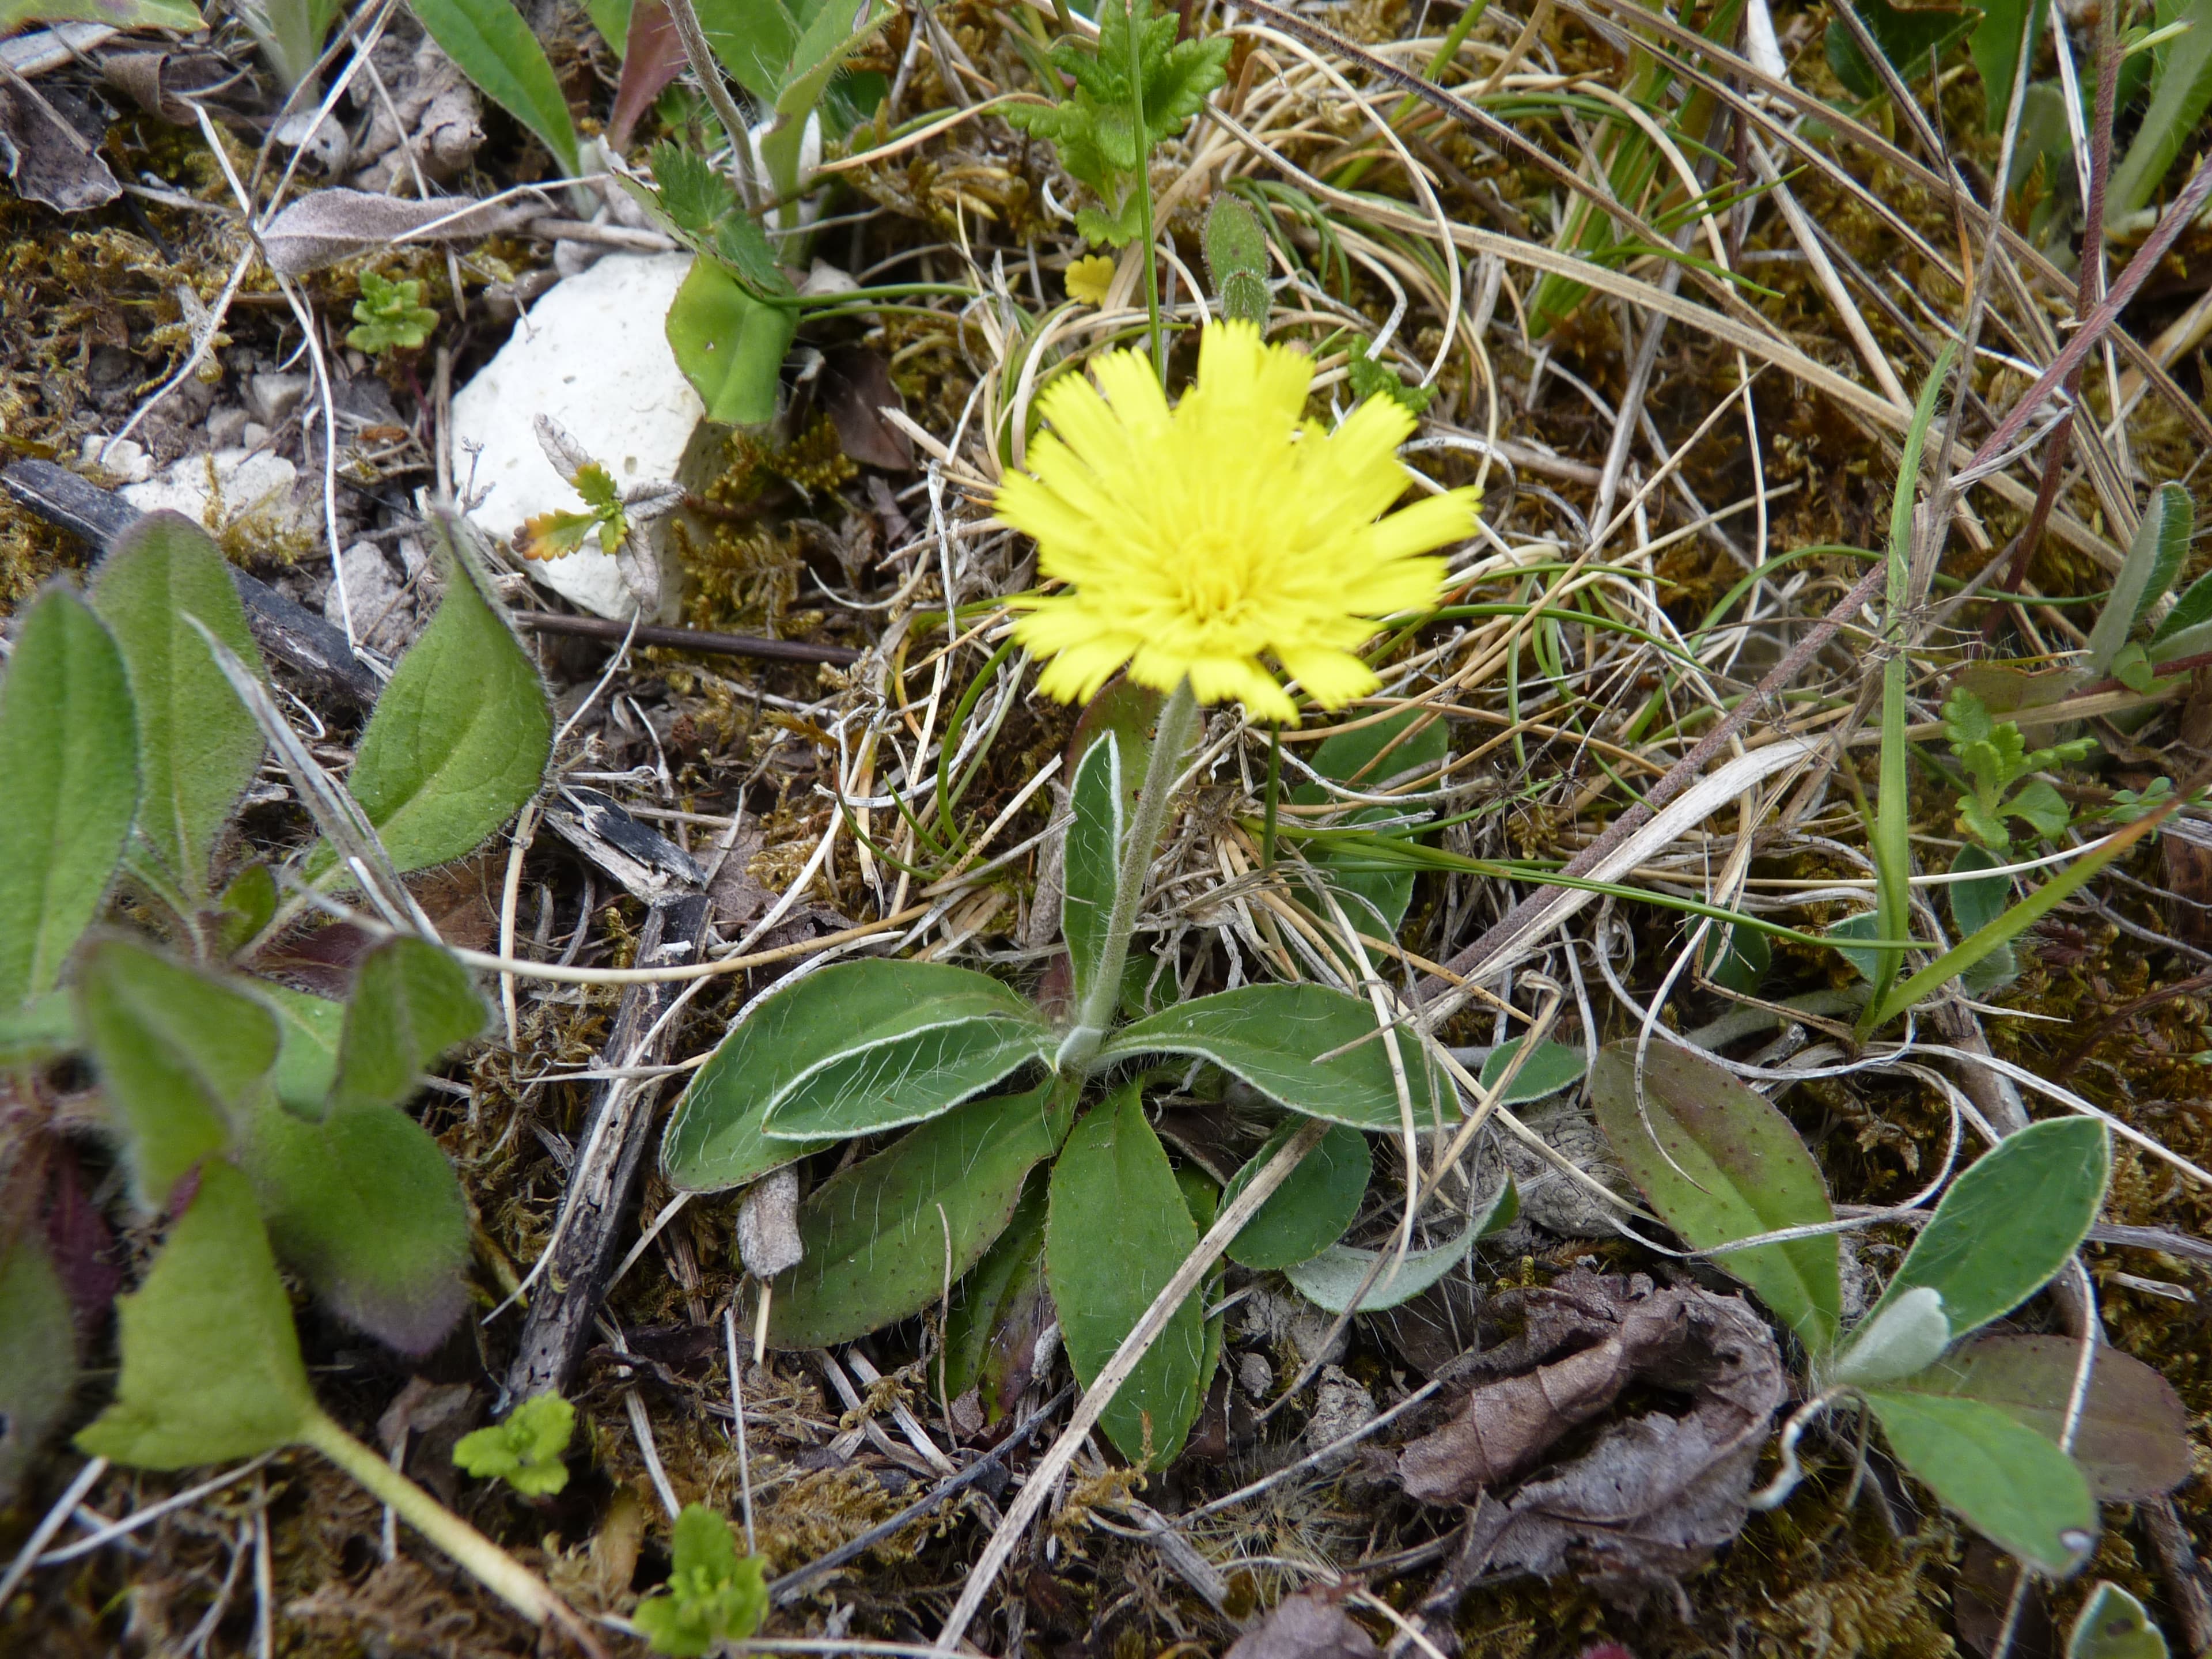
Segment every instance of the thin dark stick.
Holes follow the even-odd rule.
[[[629,623],[602,618],[538,611],[517,611],[510,614],[517,627],[543,633],[562,634],[617,642],[629,635],[636,644],[665,646],[706,653],[848,666],[859,661],[861,653],[855,648],[652,624],[638,624],[632,636]]]
[[[1968,473],[2003,453],[2019,436],[2029,421],[2089,356],[2179,236],[2212,196],[2212,163],[2201,165],[2179,197],[2160,219],[2103,301],[2086,319],[2065,347],[1960,471]]]
[[[893,1516],[823,1556],[772,1581],[768,1587],[775,1605],[786,1605],[796,1598],[806,1583],[854,1559],[877,1543],[891,1536],[951,1497],[1002,1466],[1005,1456],[1027,1439],[1036,1428],[1071,1398],[1074,1384],[1065,1385],[1048,1403],[1031,1414],[987,1455],[935,1486],[928,1493]]]
[[[2118,65],[2112,18],[2100,18],[2098,41],[2097,82],[2091,132],[2091,162],[2075,306],[2076,323],[2082,322],[2102,290],[2105,203],[2110,167]],[[2046,528],[2070,454],[2074,410],[2069,408],[2052,428],[2045,457],[2044,475],[2030,519],[2014,545],[2001,585],[2006,593],[2018,593]],[[2076,403],[2087,362],[2086,356],[2067,380],[2063,392],[2069,404]],[[2004,612],[1993,608],[1987,619],[1985,636],[1994,641]]]

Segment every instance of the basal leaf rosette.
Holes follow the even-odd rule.
[[[1092,366],[1096,384],[1069,375],[1042,394],[1040,409],[1049,428],[1030,447],[1030,473],[1010,475],[996,498],[1000,517],[1038,542],[1041,570],[1068,588],[1038,599],[1016,625],[1016,639],[1046,661],[1039,687],[1061,700],[1086,700],[1125,664],[1133,680],[1169,692],[1188,676],[1200,703],[1240,700],[1254,717],[1296,724],[1298,708],[1267,665],[1270,658],[1322,708],[1335,709],[1375,688],[1377,676],[1354,653],[1383,617],[1432,605],[1446,568],[1434,550],[1473,534],[1480,492],[1455,489],[1390,511],[1413,478],[1394,453],[1415,428],[1413,414],[1389,397],[1364,400],[1331,433],[1304,415],[1314,368],[1304,353],[1264,343],[1256,326],[1237,320],[1205,329],[1196,382],[1171,409],[1147,361],[1132,350],[1106,354]]]

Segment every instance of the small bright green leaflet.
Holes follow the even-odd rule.
[[[77,982],[79,1023],[100,1079],[109,1116],[125,1141],[140,1204],[155,1212],[167,1205],[173,1185],[201,1160],[222,1151],[275,1064],[278,1049],[278,1023],[265,1004],[126,940],[109,939],[87,951]]]
[[[813,1143],[929,1118],[975,1095],[1048,1050],[1052,1033],[1014,992],[985,975],[945,964],[871,961],[832,965],[763,998],[748,1008],[687,1091],[664,1134],[663,1169],[678,1188],[706,1192],[738,1185],[805,1153]]]
[[[791,307],[771,304],[751,295],[717,259],[696,259],[666,313],[665,333],[678,366],[702,400],[708,420],[726,424],[756,427],[775,417],[781,366],[796,333],[797,313]]]
[[[575,1414],[573,1404],[557,1394],[543,1394],[520,1402],[503,1421],[466,1434],[453,1446],[454,1466],[479,1479],[502,1479],[524,1496],[544,1496],[562,1491],[569,1476],[563,1457],[573,1434]]]
[[[223,556],[204,530],[179,514],[164,511],[141,517],[123,536],[96,571],[90,599],[123,654],[137,716],[142,789],[136,826],[173,884],[193,902],[207,896],[210,854],[240,794],[252,780],[265,747],[260,731],[185,616],[196,617],[251,667],[261,660]]]
[[[2172,163],[2212,101],[2212,6],[2204,0],[2160,0],[2154,9],[2154,22],[2158,28],[2185,21],[2193,27],[2155,50],[2151,101],[2125,155],[2114,171],[2107,200],[2106,222],[2113,225],[2155,199]]]
[[[277,1099],[288,1109],[310,1120],[321,1118],[335,1078],[346,1014],[345,1005],[273,983],[264,983],[259,988],[277,1012],[280,1025],[280,1046],[273,1079]]]
[[[1052,64],[1077,83],[1066,100],[1049,106],[1017,105],[1004,112],[1009,123],[1054,143],[1065,169],[1098,195],[1101,205],[1078,210],[1077,227],[1090,240],[1121,246],[1137,235],[1141,216],[1134,178],[1150,149],[1176,134],[1223,81],[1231,44],[1225,38],[1176,41],[1177,26],[1174,15],[1156,16],[1148,0],[1100,6],[1096,44],[1065,34],[1053,44]],[[1134,117],[1139,94],[1144,119],[1141,131]]]
[[[1459,1235],[1443,1245],[1408,1252],[1399,1264],[1395,1245],[1378,1251],[1337,1244],[1284,1270],[1294,1288],[1328,1313],[1340,1314],[1352,1307],[1358,1295],[1357,1312],[1376,1312],[1399,1306],[1430,1289],[1464,1261],[1476,1240],[1509,1224],[1518,1207],[1517,1194],[1509,1180],[1486,1206],[1472,1215]],[[1382,1265],[1370,1284],[1367,1277],[1380,1258]]]
[[[810,1348],[844,1342],[915,1313],[940,1299],[946,1282],[968,1272],[1008,1224],[1030,1169],[1055,1151],[1066,1121],[1050,1110],[1050,1084],[1024,1093],[972,1102],[927,1123],[880,1152],[839,1173],[811,1195],[799,1210],[799,1234],[806,1253],[800,1264],[774,1281],[769,1340],[778,1349]]]
[[[1395,779],[1434,772],[1449,756],[1449,735],[1445,721],[1433,718],[1409,736],[1405,735],[1426,711],[1411,708],[1385,720],[1336,733],[1316,746],[1310,762],[1316,774],[1359,793],[1380,793]],[[1352,902],[1348,911],[1355,927],[1394,934],[1410,905],[1415,875],[1411,869],[1377,869],[1356,849],[1323,847],[1315,854],[1315,862],[1330,872],[1333,881]],[[1424,817],[1431,816],[1425,807],[1395,808],[1376,805],[1356,808],[1338,819],[1339,828],[1405,819],[1411,813]],[[1291,792],[1291,800],[1301,805],[1319,806],[1332,799],[1322,786],[1310,782]]]
[[[356,325],[345,336],[349,347],[374,357],[392,349],[420,350],[439,319],[437,312],[421,304],[422,284],[419,279],[388,280],[375,271],[363,270],[360,276],[361,297],[351,309]]]
[[[1972,31],[1983,15],[1974,8],[1939,6],[1893,7],[1884,0],[1855,0],[1855,9],[1884,55],[1906,82],[1927,76],[1948,50]],[[1838,18],[1829,22],[1825,42],[1827,60],[1837,78],[1855,98],[1869,100],[1884,90],[1876,68],[1866,58],[1847,26]]]
[[[545,694],[534,666],[484,586],[475,561],[442,526],[433,525],[447,591],[434,619],[398,665],[380,696],[360,744],[347,785],[376,830],[395,869],[403,873],[453,860],[471,852],[518,811],[538,787],[550,752],[551,726]]]
[[[1075,1006],[1081,1006],[1098,973],[1119,884],[1119,862],[1127,831],[1127,811],[1131,783],[1120,732],[1109,727],[1084,751],[1070,788],[1071,818],[1064,845],[1064,880],[1061,911],[1062,933],[1073,962]]]
[[[138,799],[136,726],[125,665],[115,643],[82,600],[57,586],[40,596],[25,617],[0,688],[0,778],[6,781],[7,806],[0,814],[0,1010],[13,1011],[30,997],[54,988],[69,952],[97,912],[119,860]]]
[[[1590,1079],[1594,1112],[1615,1155],[1662,1218],[1694,1249],[1714,1252],[1715,1264],[1748,1285],[1815,1354],[1832,1346],[1843,1308],[1838,1248],[1833,1237],[1820,1236],[1722,1252],[1718,1246],[1769,1231],[1830,1223],[1834,1218],[1819,1168],[1790,1123],[1775,1107],[1713,1062],[1657,1040],[1644,1053],[1643,1118],[1637,1100],[1635,1042],[1626,1039],[1601,1049]]]
[[[189,34],[206,28],[206,22],[189,0],[11,0],[0,5],[0,35],[9,34],[28,24],[83,21],[104,24],[118,29],[162,28]]]
[[[2099,1346],[2071,1450],[2100,1502],[2136,1502],[2163,1496],[2189,1479],[2193,1466],[2186,1408],[2172,1385],[2151,1366],[2110,1346]],[[1886,1391],[1971,1399],[1999,1409],[2057,1443],[2062,1437],[2080,1356],[2079,1344],[2066,1337],[1999,1334],[1972,1339],[1925,1370],[1885,1385]]]
[[[1052,1171],[1047,1245],[1048,1273],[1071,1364],[1088,1388],[1195,1247],[1199,1236],[1164,1152],[1145,1115],[1139,1088],[1129,1085],[1093,1109],[1076,1126]],[[1164,1468],[1178,1455],[1200,1407],[1206,1344],[1201,1296],[1195,1291],[1172,1314],[1163,1331],[1105,1409],[1100,1425],[1125,1458]]]
[[[246,1177],[218,1157],[201,1164],[197,1192],[138,1291],[118,1299],[122,1370],[116,1400],[75,1441],[82,1452],[136,1467],[168,1470],[249,1456],[296,1440],[317,1412],[302,1363],[291,1311]]]
[[[48,1436],[67,1414],[77,1375],[76,1335],[69,1299],[44,1245],[34,1229],[27,1229],[11,1239],[0,1238],[0,1505],[11,1504],[20,1481]]]
[[[1908,1290],[1924,1285],[1938,1291],[1953,1334],[1960,1336],[2018,1307],[2059,1272],[2086,1236],[2102,1200],[2110,1170],[2110,1141],[2103,1124],[2087,1117],[2069,1117],[2031,1124],[2002,1141],[1954,1180],[1869,1318]]]
[[[1365,1130],[1390,1133],[1402,1127],[1400,1103],[1386,1048],[1370,1006],[1345,994],[1315,985],[1256,984],[1174,1006],[1115,1032],[1100,1049],[1100,1061],[1152,1054],[1179,1054],[1208,1059],[1294,1111]],[[1417,1129],[1432,1128],[1448,1121],[1441,1082],[1410,1032],[1401,1030],[1398,1038]]]
[[[654,189],[625,179],[631,194],[664,228],[699,253],[718,260],[754,296],[768,301],[791,295],[793,289],[761,226],[743,210],[729,176],[695,149],[665,140],[648,152]]]
[[[331,1103],[335,1111],[395,1106],[416,1092],[416,1077],[447,1051],[481,1033],[488,1013],[465,968],[449,953],[417,939],[395,938],[375,949],[363,960],[347,1010]]]
[[[2169,1650],[2163,1636],[2149,1621],[2143,1604],[2126,1590],[2111,1582],[2098,1583],[2071,1628],[2066,1649],[2066,1659],[2167,1659]]]
[[[1239,1265],[1257,1269],[1282,1269],[1316,1255],[1340,1239],[1356,1217],[1370,1176],[1372,1158],[1363,1133],[1341,1126],[1332,1126],[1229,1244],[1225,1254]],[[1294,1118],[1283,1125],[1238,1172],[1221,1196],[1223,1204],[1233,1203],[1247,1184],[1304,1126]]]
[[[573,118],[550,64],[529,27],[510,0],[410,0],[410,8],[438,45],[478,88],[544,142],[570,175],[579,172],[578,144]]]
[[[2155,491],[2093,629],[2078,675],[2085,680],[2106,676],[2145,612],[2170,590],[2188,555],[2193,530],[2193,507],[2186,488],[2169,482]],[[2212,11],[2204,21],[2212,25]]]
[[[434,1138],[406,1115],[382,1103],[335,1103],[319,1121],[308,1121],[270,1098],[255,1112],[241,1159],[255,1186],[275,1249],[344,1321],[404,1353],[424,1354],[445,1335],[466,1304],[470,1231],[466,1203],[454,1170]]]
[[[763,1559],[738,1556],[734,1535],[726,1518],[704,1505],[691,1503],[681,1510],[672,1528],[672,1570],[665,1589],[642,1600],[631,1616],[655,1652],[681,1659],[701,1659],[720,1643],[742,1641],[757,1632],[769,1606]]]
[[[970,1273],[956,1285],[945,1329],[945,1387],[948,1398],[957,1398],[974,1387],[979,1390],[987,1422],[994,1425],[1005,1413],[1000,1387],[1006,1381],[1015,1322],[1029,1316],[1027,1335],[1032,1343],[1042,1327],[1042,1308],[1046,1304],[1042,1255],[1048,1189],[1042,1176],[1032,1173],[1008,1224]]]
[[[1508,1106],[1538,1100],[1564,1091],[1580,1080],[1588,1067],[1583,1049],[1547,1042],[1537,1045],[1512,1082],[1499,1097],[1498,1104]],[[1504,1075],[1523,1042],[1518,1037],[1497,1046],[1484,1061],[1477,1080],[1486,1090]]]
[[[2094,1545],[2100,1523],[2096,1506],[2081,1468],[2051,1441],[1998,1409],[1973,1401],[1875,1390],[1866,1395],[1894,1454],[1945,1504],[2002,1548],[2049,1573],[2063,1576],[2076,1569]]]

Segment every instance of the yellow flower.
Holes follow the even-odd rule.
[[[1114,258],[1103,254],[1094,254],[1079,258],[1070,264],[1064,274],[1066,289],[1071,299],[1093,307],[1103,306],[1116,269]]]
[[[1321,708],[1334,709],[1374,688],[1377,678],[1352,652],[1375,632],[1374,618],[1433,602],[1446,562],[1420,556],[1472,534],[1480,492],[1457,489],[1386,514],[1411,477],[1393,453],[1414,428],[1413,415],[1389,397],[1369,398],[1331,434],[1303,416],[1313,368],[1303,353],[1266,344],[1250,323],[1232,322],[1205,330],[1196,384],[1171,411],[1147,361],[1133,351],[1109,353],[1093,365],[1098,387],[1068,375],[1043,392],[1039,408],[1052,428],[1030,446],[1030,476],[1010,474],[996,497],[999,515],[1039,543],[1041,571],[1072,585],[1072,591],[1038,599],[1014,636],[1047,662],[1039,687],[1061,700],[1086,700],[1125,663],[1135,682],[1171,691],[1187,674],[1200,703],[1239,699],[1255,717],[1296,723],[1297,708],[1261,659],[1270,654]]]

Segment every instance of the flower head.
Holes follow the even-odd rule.
[[[1330,434],[1303,416],[1313,371],[1304,354],[1266,344],[1252,325],[1235,321],[1204,331],[1197,382],[1170,410],[1151,367],[1133,351],[1108,354],[1093,365],[1097,386],[1069,375],[1043,393],[1040,410],[1052,428],[1029,448],[1030,475],[1010,474],[996,498],[1000,516],[1038,541],[1041,569],[1072,590],[1040,599],[1016,626],[1016,639],[1045,659],[1040,689],[1065,700],[1086,699],[1126,663],[1133,680],[1168,691],[1188,675],[1201,703],[1239,699],[1255,717],[1296,723],[1297,708],[1261,659],[1271,655],[1321,708],[1338,708],[1377,684],[1353,649],[1373,634],[1376,617],[1429,605],[1437,595],[1445,561],[1421,555],[1471,534],[1480,493],[1458,489],[1388,513],[1411,478],[1393,452],[1413,428],[1413,416],[1390,398],[1368,398]]]

